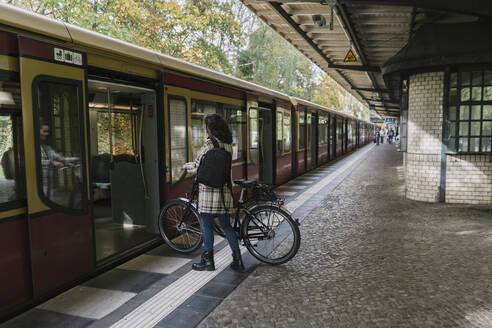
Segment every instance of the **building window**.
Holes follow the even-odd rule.
[[[448,87],[449,85],[448,100],[448,106],[446,115],[445,138],[448,152],[453,153],[492,153],[492,70],[475,70],[473,71],[457,71],[449,73]]]

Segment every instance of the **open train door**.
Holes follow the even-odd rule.
[[[28,220],[31,254],[31,264],[34,298],[71,282],[93,270],[94,264],[93,239],[93,230],[88,208],[87,166],[86,159],[87,146],[85,134],[86,126],[85,108],[86,104],[85,94],[86,55],[82,52],[37,40],[18,36],[21,89],[22,89],[22,109],[24,137],[27,196],[28,204]]]

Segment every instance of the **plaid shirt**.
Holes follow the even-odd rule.
[[[209,187],[199,183],[198,212],[201,213],[222,214],[226,213],[221,196],[221,189]],[[186,163],[186,168],[189,173],[196,173],[202,157],[203,157],[206,152],[214,148],[213,144],[209,136],[201,148],[195,161],[193,162]],[[228,209],[228,214],[232,213],[233,207],[233,199],[230,191],[228,187],[224,185],[223,191],[225,204]],[[228,152],[232,153],[232,145],[223,143],[220,140],[216,139],[220,147],[224,148]],[[232,169],[231,171],[231,186],[232,184]]]
[[[54,191],[55,187],[54,166],[52,162],[55,161],[64,162],[65,158],[56,152],[50,145],[42,144],[40,149],[41,155],[42,176],[43,186],[43,190],[44,194],[48,199],[53,200]]]

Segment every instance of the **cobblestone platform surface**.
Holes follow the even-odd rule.
[[[302,243],[298,255],[287,264],[275,267],[262,264],[206,318],[200,323],[198,327],[492,327],[492,207],[424,203],[406,200],[404,196],[404,174],[401,155],[390,145],[382,145],[375,148],[363,163],[308,215],[301,225]]]

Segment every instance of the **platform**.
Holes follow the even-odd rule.
[[[190,270],[191,263],[198,260],[200,251],[190,255],[177,254],[163,245],[62,294],[55,298],[3,324],[0,328],[21,327],[315,327],[408,327],[439,326],[492,327],[492,290],[490,277],[492,236],[492,207],[433,204],[405,200],[402,155],[391,145],[376,146],[371,144],[335,162],[321,167],[278,188],[277,192],[287,198],[286,205],[301,222],[302,247],[296,257],[280,267],[260,264],[247,253],[243,253],[248,272],[240,275],[228,267],[231,260],[230,251],[225,240],[216,238],[216,272],[195,272]]]

